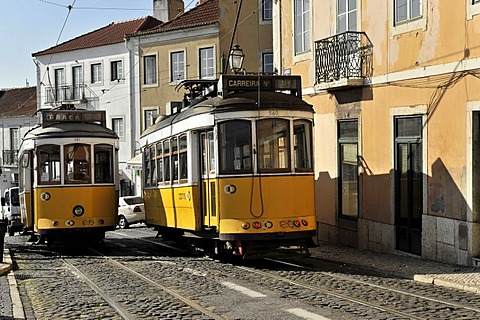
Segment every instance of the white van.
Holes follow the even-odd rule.
[[[1,209],[2,219],[6,220],[7,227],[7,231],[10,236],[13,236],[16,231],[21,231],[24,226],[21,220],[20,210],[19,195],[19,187],[13,187],[5,190],[3,195],[1,198],[2,211]]]

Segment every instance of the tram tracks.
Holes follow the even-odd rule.
[[[211,319],[220,320],[224,318],[203,307],[192,299],[162,284],[157,281],[139,273],[116,259],[110,257],[90,247],[89,250],[99,257],[112,268],[108,272],[104,264],[102,268],[105,274],[118,274],[121,269],[125,278],[125,273],[139,281],[144,284],[140,286],[135,286],[133,281],[129,278],[129,282],[132,282],[131,289],[133,291],[137,288],[143,288],[141,291],[145,290],[146,285],[152,288],[152,296],[158,296],[158,292],[162,292],[171,297],[171,300],[177,300],[184,304],[184,306],[180,306],[176,309],[185,309],[190,308],[197,311],[205,316],[205,319]],[[98,277],[90,275],[89,271],[82,270],[82,266],[76,265],[73,258],[61,257],[62,260],[76,276],[80,278],[93,290],[99,295],[125,320],[136,319],[142,318],[139,314],[144,316],[146,312],[138,309],[134,310],[131,305],[125,303],[121,297],[112,292],[116,292],[110,288],[106,290],[101,287],[105,287],[105,281],[98,281]],[[162,314],[151,314],[157,318],[162,318]],[[147,300],[143,299],[144,303]]]
[[[275,281],[284,283],[297,288],[315,293],[319,295],[331,297],[338,301],[346,301],[350,306],[346,309],[351,309],[353,304],[365,309],[365,314],[369,313],[372,308],[383,316],[416,319],[424,319],[431,318],[432,314],[442,314],[445,318],[480,317],[480,309],[475,303],[461,302],[455,302],[455,299],[448,299],[448,290],[421,284],[417,284],[407,280],[398,279],[394,281],[399,283],[399,287],[381,283],[381,279],[375,282],[374,277],[362,277],[332,272],[322,271],[324,266],[327,262],[318,262],[318,268],[313,268],[276,259],[266,259],[272,263],[281,264],[283,268],[273,267],[248,267],[236,265],[236,268],[252,274]],[[224,274],[219,277],[225,279],[230,274]],[[287,292],[286,297],[297,298]],[[401,286],[410,286],[409,291]],[[329,304],[322,300],[321,305]],[[447,291],[447,297],[441,298]],[[156,245],[163,246],[161,241]],[[218,270],[213,273],[221,274]],[[462,293],[455,293],[461,296]]]

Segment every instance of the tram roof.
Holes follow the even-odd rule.
[[[110,129],[109,129],[98,124],[86,123],[55,123],[44,127],[38,126],[33,128],[25,135],[24,140],[42,138],[53,138],[76,137],[95,137],[104,138],[119,139],[116,133]]]
[[[170,115],[157,122],[148,128],[143,132],[142,137],[158,130],[169,126],[196,115],[207,113],[219,113],[241,111],[252,111],[266,109],[272,109],[314,112],[312,105],[295,96],[279,92],[265,91],[246,91],[232,93],[225,97],[217,96],[212,98],[204,97],[198,102],[194,101],[194,104],[183,109],[179,112]],[[257,101],[261,102],[257,105]]]

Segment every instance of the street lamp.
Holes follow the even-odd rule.
[[[229,54],[229,62],[230,68],[233,72],[235,74],[242,70],[243,61],[245,56],[243,52],[243,51],[238,44],[232,48]]]

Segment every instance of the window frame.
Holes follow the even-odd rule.
[[[306,53],[310,52],[312,50],[311,39],[311,19],[310,0],[293,0],[293,38],[293,50],[294,56],[299,56]],[[300,15],[300,30],[297,30],[297,20]],[[300,47],[297,51],[297,41],[301,40]],[[297,14],[297,10],[301,10],[301,15]],[[302,8],[297,9],[299,4]],[[308,22],[306,18],[304,17],[308,17]],[[308,38],[305,39],[307,34]]]
[[[261,20],[264,22],[271,22],[273,19],[273,0],[259,0],[261,1],[262,13]],[[265,5],[268,3],[269,3],[269,5]],[[269,17],[268,14],[267,14],[269,11]]]
[[[262,73],[265,74],[270,73],[268,74],[273,74],[275,70],[274,65],[274,56],[273,52],[262,52]],[[267,56],[271,56],[271,71],[266,71],[266,67],[265,58]]]
[[[202,79],[214,79],[215,77],[216,72],[215,59],[215,51],[214,46],[207,46],[203,47],[199,47],[198,49],[199,71],[199,78]],[[201,53],[206,50],[211,50],[211,57],[207,57],[204,60]],[[212,73],[210,76],[208,73],[205,76],[202,74],[204,69],[208,71],[209,70],[211,69]],[[209,61],[211,61],[212,65],[211,67],[207,66]],[[204,62],[205,61],[207,65],[205,67]]]
[[[176,84],[181,81],[186,79],[186,50],[182,49],[178,50],[173,50],[169,52],[169,75],[170,83],[172,84]],[[174,61],[174,57],[181,54],[183,56],[183,60],[181,62],[180,59]],[[175,76],[180,73],[179,69],[181,69],[181,74],[184,76],[181,78],[175,79]]]
[[[349,31],[358,31],[359,29],[359,13],[358,4],[357,0],[354,0],[355,5],[354,9],[349,8],[349,5],[350,1],[348,0],[336,0],[336,10],[335,15],[336,13],[335,29],[337,34]],[[356,28],[351,30],[348,26],[350,21],[349,16],[350,18],[350,13],[354,13],[353,12],[355,13],[355,24]],[[339,27],[339,17],[342,15],[346,16],[345,17],[345,27],[344,25],[345,30],[340,30]],[[345,2],[345,12],[340,14],[339,11],[339,2]]]
[[[90,66],[90,70],[91,82],[92,84],[101,83],[103,80],[103,76],[102,63],[92,63]],[[94,70],[96,69],[97,66],[98,68],[98,70]]]
[[[406,18],[403,20],[399,21],[398,18],[398,7],[397,5],[399,0],[394,0],[394,24],[395,26],[407,23],[414,20],[421,19],[423,15],[422,5],[422,1],[426,1],[424,0],[404,0],[402,1],[406,1]],[[413,1],[418,1],[418,8],[419,14],[416,16],[412,16],[412,7]]]
[[[37,148],[35,157],[37,158],[37,166],[38,168],[36,174],[37,185],[61,185],[62,181],[62,146],[57,144],[46,144],[44,145],[39,145]],[[49,176],[48,180],[43,181],[41,177],[42,173],[41,167],[42,168],[47,166],[42,165],[40,153],[44,149],[50,147],[55,147],[58,152],[58,160],[49,160],[48,169],[53,172],[49,172]],[[58,169],[58,176],[52,179],[50,177],[57,173],[54,171]],[[53,153],[47,153],[50,155]]]
[[[356,220],[359,218],[360,202],[360,171],[358,158],[359,156],[359,119],[342,119],[337,121],[337,146],[338,150],[337,154],[338,178],[338,217],[343,219],[352,220]],[[356,188],[357,192],[356,201],[356,215],[349,215],[343,214],[343,180],[343,172],[342,167],[343,163],[342,161],[343,157],[342,148],[345,145],[356,145],[356,164],[355,168],[356,180]],[[356,137],[342,137],[341,130],[341,124],[345,123],[356,123]]]
[[[125,122],[124,117],[120,116],[112,116],[111,121],[112,130],[116,132],[118,136],[120,141],[125,141]],[[121,121],[122,127],[121,125],[121,134],[119,134],[120,132],[117,132],[117,128],[115,126],[115,122],[117,121]]]
[[[10,150],[13,151],[18,151],[20,147],[20,128],[10,128]]]
[[[118,82],[124,80],[123,77],[123,60],[119,59],[118,60],[114,60],[110,61],[110,69],[111,67],[110,74],[110,81],[116,81]]]
[[[158,75],[157,60],[157,56],[156,54],[153,54],[149,55],[144,55],[142,61],[143,59],[143,85],[146,86],[154,86],[158,84]],[[147,82],[147,68],[149,69],[151,68],[153,78],[151,81]],[[147,60],[150,60],[151,59],[152,64],[154,65],[149,67],[148,63],[147,65]]]
[[[143,112],[144,119],[143,123],[144,129],[145,130],[149,127],[155,123],[154,117],[158,116],[158,108],[151,108],[147,109],[144,109]],[[149,113],[155,114],[152,117],[152,123],[149,125],[147,125],[147,120],[149,117]]]

